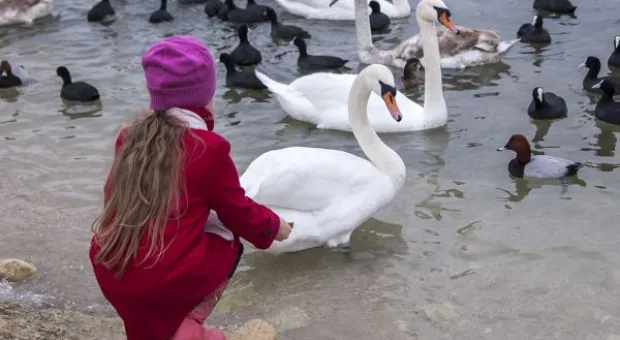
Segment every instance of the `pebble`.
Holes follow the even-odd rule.
[[[249,321],[245,324],[233,334],[227,336],[227,340],[277,340],[277,332],[274,326],[263,320],[258,319],[254,319]]]
[[[11,282],[17,282],[21,281],[30,277],[36,273],[37,269],[34,265],[25,261],[18,259],[0,259],[0,279],[5,279]]]
[[[449,304],[436,303],[438,304],[430,304],[423,306],[423,310],[427,317],[431,320],[437,323],[446,325],[451,323],[458,318],[457,308]]]

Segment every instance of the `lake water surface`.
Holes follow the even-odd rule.
[[[447,126],[433,131],[383,135],[384,141],[398,152],[407,164],[407,183],[392,203],[353,234],[352,254],[318,249],[276,257],[256,252],[246,256],[210,323],[232,327],[257,316],[277,324],[286,339],[565,339],[610,340],[620,333],[620,262],[619,214],[620,162],[617,143],[620,128],[595,121],[593,111],[597,99],[582,91],[581,82],[586,70],[576,68],[589,55],[597,56],[605,63],[613,48],[613,36],[620,33],[617,0],[578,1],[577,18],[563,17],[544,21],[554,43],[540,50],[518,43],[500,63],[458,72],[444,70],[444,92],[451,116]],[[0,257],[16,257],[34,262],[40,269],[35,279],[10,291],[0,288],[0,299],[38,300],[53,306],[113,314],[97,287],[87,258],[91,224],[99,209],[101,190],[110,163],[113,141],[120,125],[148,102],[139,58],[146,47],[166,34],[188,32],[206,42],[215,53],[230,51],[237,43],[234,26],[207,19],[200,6],[169,4],[176,21],[155,26],[148,23],[148,15],[159,6],[155,1],[112,0],[119,17],[112,25],[87,24],[85,14],[94,1],[56,0],[56,17],[44,20],[32,28],[3,28],[0,32],[0,56],[27,67],[33,80],[17,91],[0,91]],[[232,142],[234,159],[242,172],[255,157],[270,149],[301,145],[345,150],[360,155],[360,150],[350,133],[320,130],[287,117],[271,94],[231,90],[221,86],[217,91],[216,130]],[[529,182],[511,179],[506,170],[511,154],[494,152],[515,132],[528,136],[535,151],[586,163],[564,196],[557,182]],[[513,39],[520,24],[532,21],[531,1],[446,1],[458,25],[498,30],[504,39]],[[281,20],[306,28],[314,37],[308,41],[310,53],[338,55],[352,60],[349,65],[358,71],[353,22],[310,21],[280,13]],[[287,83],[298,77],[295,46],[276,46],[270,41],[268,23],[251,30],[250,39],[264,56],[259,69],[276,80]],[[61,81],[54,72],[58,65],[67,65],[76,80],[85,80],[100,88],[103,108],[95,113],[76,114],[64,109],[59,96]],[[568,118],[551,123],[533,123],[525,113],[535,85],[565,97],[569,108]],[[376,38],[377,47],[388,48],[418,32],[413,15],[405,20],[394,20],[391,33]],[[224,67],[218,65],[219,82],[224,83]],[[422,91],[413,92],[409,96],[422,102]],[[282,12],[271,0],[264,2]]]

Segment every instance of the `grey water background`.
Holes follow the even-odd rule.
[[[518,43],[500,63],[458,71],[444,70],[444,91],[450,114],[448,126],[430,131],[380,136],[403,157],[408,171],[406,184],[391,204],[354,232],[351,255],[319,248],[278,257],[255,252],[245,256],[238,273],[209,323],[231,327],[256,316],[275,323],[287,339],[618,339],[620,332],[620,257],[618,232],[620,171],[617,141],[620,128],[594,120],[593,111],[597,98],[582,91],[581,82],[586,70],[576,68],[588,55],[598,56],[605,65],[620,27],[616,0],[579,1],[576,16],[545,19],[554,43],[541,49]],[[169,10],[176,21],[155,26],[148,23],[149,14],[160,5],[155,1],[112,0],[119,17],[112,25],[88,24],[84,16],[94,1],[56,0],[54,16],[29,27],[0,28],[0,56],[28,68],[31,78],[19,91],[0,91],[0,257],[15,257],[34,262],[40,270],[35,279],[14,288],[0,284],[0,298],[113,315],[95,283],[88,260],[90,225],[99,210],[102,186],[111,160],[113,141],[120,125],[148,103],[139,56],[150,44],[170,33],[189,33],[205,41],[215,54],[231,50],[238,43],[233,25],[206,18],[201,6],[170,3]],[[351,133],[319,130],[287,117],[271,94],[225,89],[222,64],[218,68],[216,130],[230,140],[240,173],[255,157],[270,149],[299,145],[340,149],[362,155]],[[526,134],[535,152],[568,158],[587,164],[563,196],[558,182],[513,180],[506,172],[511,154],[494,152],[514,133]],[[498,30],[503,39],[513,39],[520,24],[532,21],[531,1],[447,1],[457,25]],[[310,21],[284,13],[273,1],[258,1],[276,8],[282,21],[303,27],[313,35],[308,42],[310,53],[336,55],[350,59],[353,72],[358,71],[354,22]],[[264,55],[259,69],[276,80],[287,83],[298,77],[295,46],[276,46],[269,40],[269,24],[260,24],[250,32],[250,40]],[[59,96],[61,81],[54,73],[58,65],[67,65],[75,80],[85,80],[99,88],[103,106],[93,113],[65,107]],[[550,123],[532,122],[525,112],[535,85],[565,97],[569,110],[568,118]],[[391,33],[375,37],[376,47],[389,49],[419,31],[413,17],[393,21]],[[422,90],[408,92],[412,99],[423,102]]]

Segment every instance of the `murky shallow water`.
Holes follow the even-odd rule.
[[[576,68],[588,54],[597,56],[606,63],[619,24],[615,0],[597,0],[581,4],[576,17],[545,20],[555,43],[540,50],[519,43],[501,63],[459,72],[444,72],[445,95],[451,116],[447,127],[432,131],[382,136],[403,157],[408,168],[408,181],[393,203],[354,233],[352,255],[318,249],[277,257],[256,253],[247,256],[211,322],[229,326],[257,316],[275,322],[289,339],[607,339],[620,332],[620,251],[617,225],[620,157],[616,154],[619,129],[593,120],[594,100],[580,89],[584,70]],[[0,92],[0,170],[1,223],[0,257],[17,257],[32,261],[41,269],[35,279],[1,298],[31,292],[47,296],[47,304],[110,313],[93,279],[87,257],[91,222],[97,213],[101,189],[110,159],[112,143],[120,124],[147,103],[139,57],[147,46],[167,33],[190,32],[218,52],[229,51],[237,44],[233,27],[206,19],[200,6],[170,5],[175,22],[152,26],[147,21],[156,1],[113,1],[120,18],[110,26],[88,24],[84,17],[92,1],[57,0],[57,16],[29,29],[1,29],[0,54],[27,67],[34,80],[16,93]],[[269,149],[295,145],[337,148],[360,154],[352,134],[318,130],[287,118],[272,96],[220,88],[217,92],[217,130],[232,141],[234,158],[242,171],[253,158]],[[505,171],[510,154],[494,152],[512,133],[522,133],[532,140],[534,149],[588,164],[563,197],[558,184],[515,181]],[[531,3],[514,0],[498,3],[473,1],[448,1],[457,24],[498,30],[506,40],[513,37],[520,24],[531,21]],[[281,13],[282,20],[307,28],[314,35],[308,46],[312,53],[327,53],[349,58],[353,69],[357,70],[353,22],[308,21]],[[99,88],[103,99],[103,110],[90,115],[63,114],[55,68],[62,64],[68,66],[76,80],[87,80]],[[275,47],[268,38],[269,25],[261,25],[249,34],[265,60],[259,68],[278,81],[291,82],[298,74],[295,52],[276,57],[294,46]],[[533,86],[539,85],[564,97],[570,109],[568,118],[549,124],[531,122],[525,113]],[[417,32],[414,17],[394,22],[392,32],[375,43],[385,49]],[[419,101],[422,93],[411,93]],[[218,68],[223,83],[223,67]]]

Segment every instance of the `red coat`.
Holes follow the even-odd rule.
[[[260,249],[268,249],[279,231],[279,217],[269,209],[246,197],[244,189],[240,186],[238,172],[229,154],[231,145],[222,137],[214,132],[199,130],[192,130],[206,146],[206,151],[201,144],[189,135],[185,137],[187,157],[185,165],[185,176],[187,195],[181,195],[181,211],[186,210],[178,224],[174,220],[168,224],[164,233],[164,243],[170,245],[159,261],[153,266],[151,260],[139,266],[135,263],[129,266],[121,280],[114,278],[114,272],[92,262],[99,247],[95,236],[91,242],[90,256],[96,278],[104,295],[123,320],[128,340],[166,340],[173,335],[187,314],[226,278],[235,264],[241,247],[239,237],[246,239]],[[204,227],[211,209],[215,211],[223,224],[235,234],[235,241],[227,241],[216,235],[204,232]],[[137,258],[141,260],[148,249],[148,239],[143,237]],[[123,130],[116,141],[116,151],[123,143]],[[107,201],[109,177],[104,190]]]

